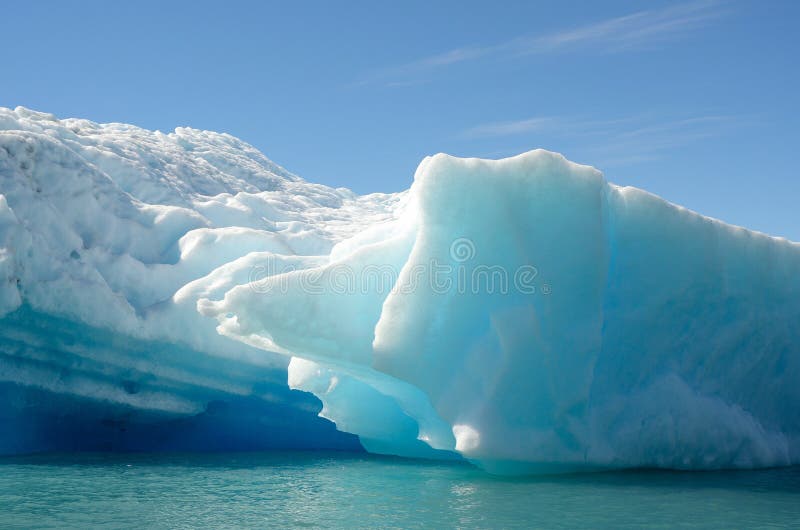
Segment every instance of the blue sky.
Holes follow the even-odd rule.
[[[65,117],[124,122],[168,132],[182,125],[228,132],[250,142],[279,164],[307,179],[364,192],[406,189],[422,156],[442,151],[457,155],[499,158],[539,147],[560,151],[574,161],[596,165],[611,182],[644,188],[675,202],[723,220],[800,241],[800,173],[796,162],[800,146],[800,2],[702,0],[685,2],[387,2],[10,2],[3,6],[2,35],[5,44],[0,79],[0,107],[21,105]]]

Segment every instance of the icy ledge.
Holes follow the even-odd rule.
[[[6,280],[0,289],[1,329],[16,342],[4,342],[0,375],[8,384],[73,396],[100,404],[192,418],[247,396],[272,404],[260,417],[269,432],[302,441],[325,429],[304,419],[305,434],[290,436],[314,405],[274,381],[283,373],[292,389],[310,391],[324,403],[320,413],[374,452],[445,458],[457,453],[496,473],[519,473],[643,466],[696,469],[800,464],[800,245],[708,219],[639,190],[609,185],[598,171],[541,149],[497,162],[437,155],[423,161],[407,194],[361,196],[303,182],[231,136],[185,129],[166,135],[127,126],[65,120],[21,109],[0,111],[0,273]],[[104,341],[73,337],[64,321],[90,330]],[[43,346],[49,328],[69,337]],[[328,444],[347,444],[326,433]]]

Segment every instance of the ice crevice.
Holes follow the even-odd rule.
[[[436,155],[423,160],[407,193],[362,195],[305,182],[232,136],[185,128],[166,134],[124,125],[65,120],[21,108],[0,110],[0,385],[1,453],[51,448],[54,432],[75,448],[87,443],[64,419],[93,434],[96,446],[116,448],[287,447],[364,448],[371,452],[430,458],[465,458],[495,473],[540,473],[641,466],[686,469],[742,468],[800,463],[800,245],[710,219],[635,188],[614,186],[597,170],[541,149],[496,161]]]

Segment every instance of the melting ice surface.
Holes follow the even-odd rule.
[[[307,182],[277,166],[252,147],[228,135],[181,128],[170,134],[52,116],[22,109],[0,109],[0,439],[0,453],[56,449],[359,448],[378,453],[437,458],[463,457],[495,473],[527,473],[642,466],[687,469],[746,468],[800,463],[800,245],[705,218],[645,192],[608,183],[598,171],[541,149],[499,161],[434,156],[423,160],[407,193],[360,195]]]

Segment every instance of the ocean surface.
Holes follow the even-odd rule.
[[[465,463],[438,463],[352,453],[274,452],[223,454],[75,454],[0,458],[0,528],[191,528],[273,527],[342,528],[364,527],[495,528],[800,528],[800,467],[752,471],[698,472],[628,471],[510,479],[491,476]]]

